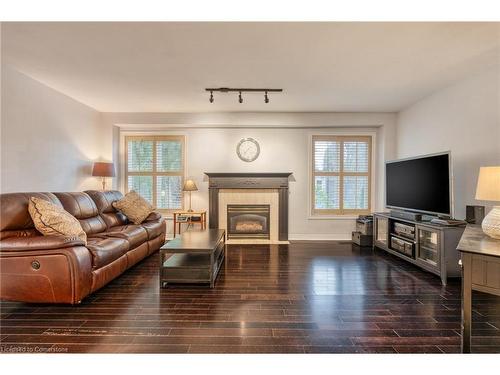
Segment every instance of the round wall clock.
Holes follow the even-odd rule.
[[[259,144],[255,139],[251,138],[245,138],[240,140],[236,148],[237,154],[239,158],[243,161],[247,162],[251,162],[257,159],[260,153],[260,148]]]

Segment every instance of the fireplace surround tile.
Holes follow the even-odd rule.
[[[228,205],[269,205],[269,223],[270,230],[268,242],[279,241],[279,206],[279,193],[277,189],[221,189],[219,192],[219,228],[227,230],[227,209]],[[244,243],[253,243],[254,239],[246,238]],[[229,242],[236,239],[228,239]]]

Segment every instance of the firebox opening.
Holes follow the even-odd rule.
[[[234,238],[243,239],[253,239],[257,238],[262,239],[270,239],[270,205],[247,205],[236,204],[227,206],[227,233],[228,239]]]

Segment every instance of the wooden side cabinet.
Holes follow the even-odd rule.
[[[500,240],[494,239],[483,233],[481,227],[476,225],[468,225],[458,245],[458,249],[461,253],[462,275],[462,353],[471,353],[472,310],[472,290],[475,290],[500,296]]]
[[[472,286],[474,290],[482,291],[482,292],[500,295],[500,257],[494,257],[482,255],[472,255]]]

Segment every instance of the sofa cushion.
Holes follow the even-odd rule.
[[[98,211],[100,215],[103,219],[109,229],[110,228],[116,226],[128,224],[127,217],[122,213],[115,209],[112,205],[112,203],[122,198],[124,196],[118,191],[107,191],[89,190],[85,191],[92,199],[95,203],[97,207]]]
[[[107,227],[103,219],[99,214],[96,204],[89,195],[83,192],[64,192],[62,193],[54,193],[55,195],[63,205],[64,209],[77,218],[85,232],[90,235],[106,231]]]
[[[87,242],[87,246],[88,250],[92,253],[93,263],[93,268],[96,269],[100,268],[109,264],[123,255],[129,250],[129,244],[126,240],[118,238],[104,237],[89,237]]]
[[[130,224],[130,225],[115,226],[113,227],[103,234],[108,237],[121,238],[127,240],[130,246],[130,250],[140,245],[148,240],[148,235],[146,229],[139,225]]]
[[[78,220],[60,206],[39,197],[31,197],[29,202],[28,209],[37,230],[44,235],[53,235],[74,236],[79,237],[82,241],[86,242],[87,238],[86,234],[83,230]]]
[[[117,201],[113,202],[113,207],[117,209],[127,216],[128,220],[129,220],[135,224],[140,224],[152,213],[154,209],[152,205],[138,193],[132,190],[126,194],[123,198]]]
[[[28,210],[29,201],[30,197],[39,197],[51,202],[61,207],[62,205],[54,194],[50,193],[29,193],[12,193],[0,194],[0,240],[11,237],[23,237],[40,236],[40,233],[35,229],[33,221]]]

